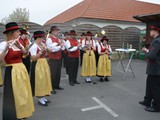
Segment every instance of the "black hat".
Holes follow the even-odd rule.
[[[50,30],[50,34],[52,30],[53,31],[58,30],[59,32],[60,29],[56,26],[52,26]]]
[[[103,36],[101,40],[102,43],[105,39],[108,43],[108,41],[109,39],[105,36]]]
[[[69,32],[66,32],[65,31],[64,36],[69,35]]]
[[[75,35],[76,37],[77,34],[75,30],[70,30],[69,36],[70,35]]]
[[[15,30],[20,28],[19,27],[17,23],[15,22],[9,22],[11,23],[7,23],[5,26],[6,30],[2,33],[5,34],[9,31]]]
[[[46,33],[43,31],[42,32],[44,35],[44,37]]]
[[[160,31],[160,23],[156,22],[157,23],[152,23],[149,27],[149,29],[154,29]]]
[[[44,37],[45,36],[44,31],[36,31],[33,33],[33,37]]]
[[[84,32],[80,35],[82,36],[86,36],[86,34]]]
[[[26,29],[20,28],[21,35],[22,34],[28,35],[26,34],[28,34]]]
[[[95,36],[89,31],[87,31],[86,36]]]

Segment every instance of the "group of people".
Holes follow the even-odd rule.
[[[2,33],[6,35],[6,41],[0,43],[0,62],[5,61],[6,67],[5,69],[4,82],[2,80],[2,75],[0,70],[0,86],[4,85],[3,96],[3,120],[19,120],[30,117],[33,113],[35,111],[33,99],[34,96],[38,98],[38,103],[43,106],[48,106],[51,101],[48,100],[46,96],[48,96],[52,94],[56,94],[56,90],[64,90],[60,85],[61,73],[62,62],[62,58],[64,59],[66,71],[69,77],[69,83],[72,87],[76,84],[81,84],[77,81],[77,77],[79,65],[79,61],[80,59],[82,64],[81,72],[81,76],[84,76],[87,83],[93,83],[91,79],[92,76],[99,76],[101,82],[105,81],[109,82],[108,77],[111,76],[111,61],[109,55],[112,50],[110,45],[108,45],[108,39],[105,35],[99,40],[95,40],[93,34],[89,31],[86,33],[82,33],[82,39],[76,39],[77,34],[75,30],[70,30],[69,32],[65,32],[64,37],[60,39],[58,37],[60,29],[56,26],[52,26],[47,37],[44,31],[35,31],[33,34],[34,41],[32,42],[27,38],[28,33],[26,29],[20,28],[16,22],[11,22],[6,24],[6,30]]]
[[[95,39],[94,35],[90,31],[81,34],[81,38],[79,39],[76,38],[77,34],[75,30],[70,30],[69,32],[65,32],[63,37],[60,40],[58,37],[60,29],[56,26],[52,26],[47,37],[44,31],[35,31],[33,34],[34,41],[32,43],[27,37],[28,33],[27,30],[20,28],[16,22],[11,22],[5,25],[6,30],[2,33],[6,35],[6,41],[0,43],[0,62],[5,61],[6,66],[5,69],[4,82],[2,79],[2,73],[0,68],[0,86],[4,85],[3,96],[3,120],[21,120],[28,117],[32,116],[33,112],[35,111],[33,99],[34,96],[38,98],[38,103],[43,106],[48,106],[51,101],[48,100],[46,96],[48,96],[52,94],[56,94],[56,90],[62,90],[64,89],[60,86],[62,59],[64,60],[64,65],[66,69],[66,73],[69,77],[68,76],[69,83],[72,87],[76,84],[80,84],[77,78],[78,71],[79,65],[79,59],[81,66],[81,76],[85,77],[86,83],[96,83],[92,81],[92,76],[98,76],[100,81],[101,82],[105,81],[109,81],[108,77],[111,76],[111,65],[110,54],[112,51],[111,47],[108,43],[108,39],[105,35],[99,39]],[[157,23],[150,26],[150,34],[154,39],[151,44],[149,49],[143,47],[142,49],[146,54],[147,59],[148,57],[147,74],[148,74],[146,88],[146,94],[143,101],[138,102],[146,107],[145,110],[151,112],[160,112],[160,72],[159,68],[160,64],[160,24]]]

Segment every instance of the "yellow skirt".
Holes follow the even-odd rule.
[[[34,107],[33,99],[31,89],[30,81],[27,70],[26,69],[26,68],[23,63],[19,63],[15,64],[12,64],[12,81],[13,93],[15,102],[16,114],[18,119],[30,117],[34,111],[35,110]]]
[[[81,73],[82,76],[95,76],[96,74],[96,62],[95,55],[93,51],[91,51],[91,55],[89,55],[89,50],[87,50],[86,53],[83,54],[82,68]]]
[[[35,96],[40,96],[38,97],[43,96],[50,95],[52,90],[51,79],[50,71],[47,60],[45,59],[47,58],[41,58],[39,59],[38,59],[36,64],[35,71]]]
[[[108,57],[108,55],[104,54],[105,55],[100,55],[99,58],[98,64],[97,75],[102,76],[111,76],[111,61]]]
[[[4,85],[3,84],[3,81],[2,76],[1,65],[0,68],[0,86]]]

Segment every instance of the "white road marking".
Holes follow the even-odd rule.
[[[84,112],[87,111],[97,109],[102,108],[102,107],[98,105],[99,106],[95,106],[87,108],[86,108],[80,110]]]
[[[117,114],[107,106],[97,98],[96,97],[93,97],[91,98],[95,101],[100,105],[91,107],[81,109],[82,112],[83,110],[83,112],[97,109],[103,108],[108,112],[114,117],[118,117],[118,114]]]
[[[97,98],[96,97],[92,97],[93,101],[94,99],[99,105],[100,103],[100,106],[106,110],[108,112],[114,117],[118,117],[118,114],[117,114],[113,111],[107,106]]]

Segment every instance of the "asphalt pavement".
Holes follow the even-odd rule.
[[[81,84],[80,85],[70,86],[64,68],[62,68],[61,82],[61,86],[65,90],[57,90],[57,95],[52,95],[48,98],[51,102],[49,106],[45,107],[38,105],[38,99],[34,98],[35,107],[36,109],[32,117],[31,117],[26,120],[160,120],[160,113],[152,113],[144,111],[144,106],[137,103],[143,99],[145,91],[146,77],[145,71],[146,69],[146,62],[142,60],[133,60],[131,64],[136,77],[134,79],[131,73],[127,73],[126,79],[123,79],[123,74],[117,71],[116,70],[117,61],[112,62],[112,77],[109,77],[110,82],[100,82],[98,77],[92,77],[93,82],[94,81],[98,83],[96,84],[85,83],[85,78],[80,76],[80,67],[79,70],[78,80]],[[2,102],[3,86],[0,89],[0,120],[2,120]],[[101,105],[97,102],[104,103]],[[117,116],[112,115],[114,112]],[[94,100],[95,97],[98,102]],[[89,109],[85,111],[82,109]],[[128,61],[123,61],[126,63]]]

